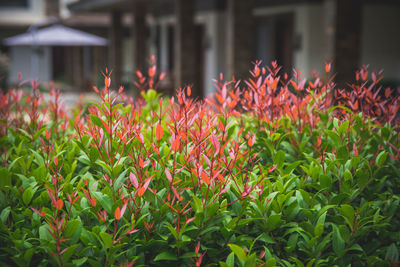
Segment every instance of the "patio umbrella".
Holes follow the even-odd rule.
[[[15,37],[6,38],[3,43],[8,46],[74,46],[106,46],[108,41],[104,38],[91,34],[85,32],[60,25],[54,25],[49,27],[40,29],[30,32],[14,36]]]
[[[3,44],[12,48],[10,51],[12,55],[10,75],[11,79],[16,79],[17,73],[21,72],[28,79],[38,79],[44,81],[53,80],[51,67],[52,69],[51,61],[52,55],[48,52],[51,47],[63,46],[66,47],[84,47],[83,58],[83,63],[89,63],[87,58],[89,51],[86,49],[90,46],[107,46],[107,40],[101,37],[57,24],[40,29],[38,23],[30,27],[26,33],[7,38],[3,42]],[[39,50],[42,46],[44,50]],[[27,66],[30,65],[30,70]]]

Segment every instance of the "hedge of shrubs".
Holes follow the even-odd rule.
[[[135,100],[125,95],[122,87],[112,91],[110,73],[104,72],[104,89],[93,88],[102,101],[88,105],[81,103],[72,108],[62,106],[59,90],[50,90],[50,101],[45,101],[35,81],[29,91],[15,89],[1,93],[0,108],[1,115],[0,222],[0,266],[237,266],[398,266],[400,238],[400,137],[397,114],[400,104],[399,94],[392,89],[380,87],[381,73],[369,73],[365,67],[356,73],[356,79],[346,88],[336,88],[327,63],[324,78],[314,77],[308,82],[295,71],[292,77],[282,73],[275,62],[265,68],[257,61],[248,80],[224,82],[222,75],[216,83],[217,91],[214,97],[202,100],[191,98],[191,87],[179,89],[174,97],[163,97],[153,89],[161,77],[156,76],[156,68],[152,65],[146,75],[138,72],[138,85],[142,90],[141,97]]]

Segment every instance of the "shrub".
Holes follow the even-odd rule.
[[[147,77],[138,72],[142,95],[137,101],[125,95],[122,86],[117,92],[110,89],[110,74],[106,69],[103,89],[93,88],[102,101],[91,104],[86,113],[80,104],[69,114],[61,104],[59,91],[51,90],[49,102],[44,102],[37,83],[33,83],[31,92],[16,89],[1,94],[0,109],[1,114],[0,225],[0,260],[3,266],[87,265],[96,266],[133,265],[160,266],[168,264],[178,265],[243,266],[363,266],[395,266],[399,263],[398,248],[400,242],[399,227],[400,137],[398,126],[399,97],[389,89],[379,87],[380,76],[372,73],[369,81],[366,67],[359,71],[349,90],[335,90],[329,64],[326,65],[326,79],[315,77],[307,83],[296,70],[292,78],[280,73],[280,68],[274,61],[269,68],[263,68],[257,61],[248,80],[243,82],[224,82],[222,75],[216,83],[217,91],[215,97],[203,100],[191,99],[191,87],[179,89],[174,97],[163,98],[152,88],[156,83],[156,68],[152,65]]]

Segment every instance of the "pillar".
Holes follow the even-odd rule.
[[[108,66],[109,70],[112,70],[112,74],[111,78],[112,84],[110,85],[114,88],[118,89],[122,82],[122,72],[123,68],[122,57],[122,45],[123,37],[122,16],[121,12],[114,11],[111,15],[111,25],[109,35],[109,61]]]
[[[176,6],[176,16],[175,39],[175,88],[177,88],[193,84],[192,94],[195,96],[201,95],[201,88],[196,87],[196,77],[195,66],[196,62],[195,57],[196,50],[195,37],[195,26],[194,22],[195,2],[194,0],[175,0]]]
[[[228,0],[227,5],[227,77],[231,77],[234,75],[237,79],[241,79],[249,77],[249,71],[252,67],[251,63],[254,59],[253,58],[254,41],[255,37],[254,28],[254,20],[252,12],[253,6],[253,0]]]
[[[144,3],[141,3],[134,6],[132,25],[133,50],[133,62],[134,74],[138,70],[145,71],[146,65],[146,61],[148,60],[147,41],[146,13],[146,7]]]
[[[336,13],[335,28],[334,51],[334,71],[337,73],[336,80],[338,87],[344,87],[346,83],[354,81],[355,71],[360,67],[361,51],[361,38],[362,16],[362,0],[354,0],[350,1],[346,0],[336,0]]]

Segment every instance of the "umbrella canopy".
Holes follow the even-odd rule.
[[[32,45],[43,46],[103,46],[107,45],[107,39],[91,34],[78,30],[70,28],[60,25],[54,25],[49,27],[40,29],[30,32],[11,37],[4,40],[4,44],[8,46],[28,46]]]

